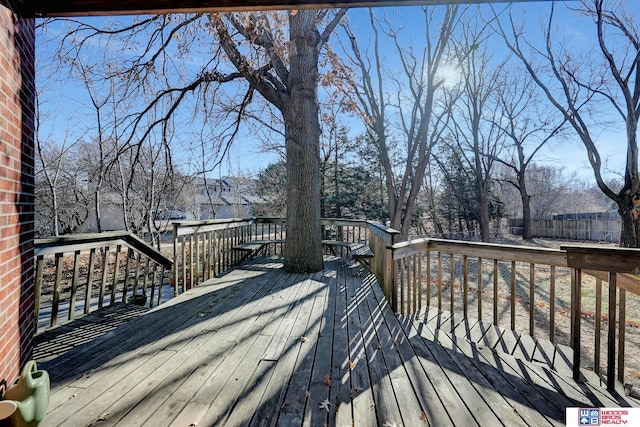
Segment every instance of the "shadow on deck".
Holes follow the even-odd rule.
[[[393,315],[374,278],[356,264],[344,264],[345,260],[327,260],[325,271],[307,276],[284,273],[280,258],[257,258],[178,297],[61,356],[40,365],[51,375],[52,391],[49,412],[41,426],[134,425],[164,426],[257,425],[417,426],[422,425],[564,425],[566,407],[638,406],[624,397],[588,383],[579,383],[540,364],[531,363],[454,336],[464,322],[449,330],[437,328],[450,319],[429,311],[414,319]],[[467,327],[469,331],[485,328],[479,323]]]

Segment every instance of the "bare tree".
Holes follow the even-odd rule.
[[[318,28],[329,12],[324,11],[300,10],[289,12],[288,24],[290,49],[287,58],[276,43],[267,15],[242,15],[238,14],[212,15],[211,24],[216,30],[222,47],[230,60],[241,75],[249,83],[250,93],[257,91],[281,112],[284,119],[287,174],[287,238],[284,246],[285,270],[300,272],[318,271],[323,268],[320,201],[320,160],[319,143],[320,135],[319,108],[317,96],[318,66],[320,51],[346,10],[339,11],[324,28],[322,34]],[[247,55],[243,55],[238,44],[230,31],[255,44],[264,53],[264,63],[250,61]],[[288,59],[289,68],[285,67]]]
[[[449,145],[455,146],[453,159],[460,163],[460,168],[470,172],[475,189],[475,200],[467,200],[467,208],[478,220],[481,238],[485,243],[490,237],[490,192],[493,179],[493,168],[504,143],[504,131],[497,125],[499,112],[497,105],[497,95],[506,61],[500,62],[496,65],[490,65],[494,61],[491,53],[487,46],[488,35],[486,33],[488,28],[468,20],[462,28],[462,34],[455,42],[458,67],[461,73],[460,93],[452,110],[450,124],[451,136],[447,140]]]
[[[535,84],[525,70],[521,70],[510,68],[510,72],[504,75],[502,80],[497,88],[499,114],[494,124],[502,129],[507,140],[504,153],[495,160],[501,163],[512,172],[512,176],[503,176],[502,180],[516,188],[520,196],[523,222],[523,231],[522,235],[524,239],[531,239],[531,195],[527,186],[527,172],[534,159],[541,149],[560,132],[566,121],[544,108],[535,90]]]
[[[354,34],[346,27],[354,62],[360,74],[355,86],[360,113],[366,125],[369,137],[376,142],[384,175],[389,206],[391,226],[401,231],[402,238],[408,237],[417,198],[424,179],[432,148],[438,142],[448,116],[446,109],[437,107],[438,94],[442,92],[444,81],[438,72],[444,61],[449,40],[458,22],[459,5],[444,8],[428,7],[422,8],[424,23],[424,50],[416,54],[412,48],[401,47],[400,32],[395,24],[385,21],[381,23],[370,8],[370,23],[373,34],[371,58],[361,49]],[[398,77],[388,77],[380,47],[382,31],[395,46],[397,57],[402,69]],[[399,135],[392,137],[389,130],[390,116],[398,116]],[[397,98],[393,99],[386,89],[392,85],[398,88]],[[399,165],[395,163],[394,156],[403,158]]]
[[[640,225],[637,202],[640,198],[640,180],[638,168],[638,148],[637,144],[638,122],[640,118],[640,38],[638,16],[625,11],[626,2],[618,0],[581,0],[580,5],[574,9],[576,13],[590,18],[595,25],[598,54],[591,54],[577,51],[575,46],[554,43],[555,4],[552,4],[544,35],[544,45],[538,48],[524,37],[522,25],[517,23],[510,10],[503,22],[498,21],[496,26],[510,49],[522,62],[536,83],[578,136],[586,149],[589,162],[600,190],[616,204],[622,220],[620,245],[624,247],[640,247]],[[597,135],[603,114],[601,108],[605,103],[609,105],[625,128],[626,152],[626,164],[624,174],[624,185],[619,189],[612,188],[603,177],[603,163],[600,152]]]
[[[210,127],[212,137],[202,142],[214,145],[208,152],[217,152],[218,163],[237,135],[254,99],[258,98],[272,106],[283,118],[287,162],[287,225],[289,238],[285,244],[285,270],[300,272],[317,271],[323,268],[320,215],[318,84],[318,64],[321,51],[346,10],[301,10],[287,12],[219,13],[194,15],[166,15],[140,18],[130,22],[120,21],[99,29],[90,23],[71,20],[75,28],[66,34],[62,45],[67,51],[82,52],[90,48],[89,41],[97,37],[117,39],[121,50],[129,49],[135,53],[122,59],[107,75],[120,81],[119,93],[123,99],[136,99],[135,107],[118,119],[118,153],[129,152],[128,164],[114,163],[121,171],[123,195],[135,184],[135,174],[124,174],[126,167],[135,170],[140,164],[144,142],[154,133],[165,135],[175,119],[179,108],[193,108],[187,126],[192,126],[195,116],[204,117],[203,123]],[[160,138],[167,151],[168,168],[172,165],[172,151],[167,138]],[[200,43],[204,35],[215,41]],[[231,90],[221,91],[222,84]],[[70,42],[75,46],[72,50],[67,47]]]

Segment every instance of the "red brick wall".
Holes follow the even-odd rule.
[[[33,227],[34,115],[35,90],[34,79],[34,21],[17,17],[8,7],[0,5],[0,381],[10,382],[19,372],[21,365],[31,358],[33,327]]]

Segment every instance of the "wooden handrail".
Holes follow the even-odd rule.
[[[121,243],[139,252],[148,257],[165,268],[170,269],[173,265],[173,261],[167,257],[136,235],[126,231],[112,231],[114,232],[92,233],[76,234],[40,239],[35,239],[34,246],[35,256],[54,254],[60,252],[60,248],[64,248],[64,252],[72,252],[85,250],[93,248],[103,247],[105,243],[112,244]]]

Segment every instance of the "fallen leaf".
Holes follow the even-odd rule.
[[[293,9],[295,10],[291,10],[290,13],[291,16],[295,16],[297,14],[297,10]]]
[[[308,338],[306,336],[302,336],[300,340],[301,340],[302,343],[304,343],[308,341]]]
[[[88,426],[89,427],[94,427],[98,425],[100,423],[107,420],[109,413],[110,412],[105,412],[100,415],[99,415],[97,419],[91,422]]]
[[[426,414],[423,412],[422,412],[419,417],[419,420],[425,422],[429,421],[427,419],[427,418]]]
[[[356,365],[353,361],[349,360],[349,366],[352,371],[354,369]]]
[[[328,374],[327,373],[324,377],[324,382],[327,386],[331,386],[331,376]]]
[[[326,399],[320,403],[319,408],[320,409],[325,409],[328,413],[329,411],[329,406],[333,406],[332,405],[328,399]]]

